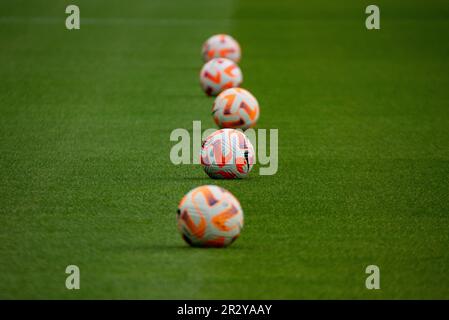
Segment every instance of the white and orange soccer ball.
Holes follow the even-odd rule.
[[[200,73],[200,82],[203,89],[208,95],[217,95],[222,91],[226,89],[240,86],[242,82],[243,78],[242,73],[239,67],[236,63],[231,60],[224,58],[215,58],[206,63],[203,67]]]
[[[212,111],[212,115],[216,124],[221,128],[232,128],[245,130],[256,125],[260,113],[258,101],[256,99],[249,91],[241,88],[230,88],[220,93],[215,100]]]
[[[184,240],[191,246],[208,247],[224,247],[229,245],[237,239],[243,227],[243,212],[239,202],[229,191],[214,185],[203,185],[192,190],[183,197],[178,207],[177,216],[178,228]]]
[[[238,63],[241,57],[241,50],[239,45],[237,41],[232,37],[228,35],[224,34],[219,34],[211,37],[203,44],[202,51],[202,56],[204,61],[206,62],[214,58],[226,58]]]
[[[255,162],[255,156],[254,149],[249,139],[241,131],[233,129],[222,129],[216,131],[207,137],[202,145],[201,154],[201,163],[205,171],[211,178],[220,179],[228,179],[243,178],[247,177]]]

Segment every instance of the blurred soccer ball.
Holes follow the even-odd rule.
[[[191,246],[210,247],[225,247],[235,241],[240,234],[243,224],[243,213],[239,201],[228,191],[215,185],[206,185],[195,188],[185,195],[178,206],[178,212],[177,216],[178,228],[184,240]]]
[[[251,127],[254,127],[259,117],[259,105],[257,100],[251,93],[244,89],[240,88],[231,88],[220,93],[215,100],[212,112],[212,115],[216,124],[221,128],[233,128],[237,129],[239,128],[244,130]]]
[[[238,63],[241,57],[241,50],[239,45],[237,41],[232,37],[228,35],[224,34],[219,34],[211,37],[203,44],[202,51],[202,56],[204,61],[206,62],[214,58],[226,58]]]
[[[217,95],[222,91],[226,89],[234,87],[238,87],[242,82],[242,73],[240,69],[237,64],[232,61],[228,59],[222,58],[215,58],[206,63],[203,67],[200,73],[200,82],[203,89],[208,95]]]
[[[222,129],[216,131],[207,137],[202,146],[201,153],[201,163],[205,171],[211,178],[222,179],[228,179],[243,178],[247,176],[251,170],[255,162],[255,156],[254,149],[249,139],[240,131],[232,129]]]

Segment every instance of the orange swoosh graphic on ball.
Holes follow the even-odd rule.
[[[242,102],[240,106],[240,108],[245,110],[252,121],[253,120],[256,118],[257,114],[257,108],[251,109],[249,105],[248,105],[244,102]]]
[[[219,140],[217,140],[213,145],[213,150],[214,154],[215,162],[219,167],[223,167],[225,165],[229,163],[232,158],[232,152],[229,152],[227,156],[223,155],[222,148],[222,142]]]
[[[227,88],[232,88],[234,85],[232,81],[229,81],[229,82],[225,84],[222,86],[222,90],[229,89]]]
[[[209,59],[212,59],[213,58],[215,54],[215,50],[212,49],[208,51],[207,54]]]
[[[206,227],[206,221],[203,215],[201,213],[200,216],[200,221],[197,226],[194,221],[191,218],[186,209],[182,213],[180,218],[184,221],[188,228],[194,236],[198,238],[202,238],[204,235]]]
[[[231,226],[233,227],[227,227],[226,222],[237,214],[238,212],[237,208],[233,205],[231,207],[224,210],[212,218],[212,222],[217,228],[218,229],[222,231],[229,231],[237,227],[237,225]]]
[[[230,94],[226,96],[223,98],[227,100],[225,107],[223,111],[223,114],[231,114],[231,108],[235,99],[236,95],[234,94]]]
[[[231,48],[226,48],[228,49],[224,49],[220,50],[220,56],[224,57],[235,52],[235,49]]]
[[[217,84],[219,84],[221,81],[221,76],[220,72],[216,72],[218,73],[214,76],[208,72],[206,71],[204,75],[205,77],[209,79],[213,82]]]
[[[231,65],[229,66],[224,69],[224,73],[231,77],[235,77],[234,76],[232,72],[236,67],[235,65]]]
[[[203,186],[198,189],[198,192],[201,192],[206,200],[209,206],[211,207],[215,205],[218,201],[213,194],[209,188]]]
[[[223,247],[224,245],[225,239],[224,237],[220,237],[215,239],[209,240],[205,243],[206,246],[213,247]]]

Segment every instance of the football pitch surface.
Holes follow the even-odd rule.
[[[449,5],[444,1],[376,1],[381,10],[381,30],[366,30],[365,25],[367,1],[162,1],[74,1],[81,11],[81,30],[65,29],[66,2],[41,1],[0,1],[0,298],[86,299],[84,298],[167,299],[387,299],[449,298],[449,41]],[[258,163],[248,179],[233,181],[211,181],[199,165],[173,165],[169,160],[171,131],[176,128],[192,129],[193,120],[201,120],[203,128],[215,127],[210,113],[214,99],[206,97],[199,87],[198,74],[202,64],[200,53],[202,42],[215,33],[231,33],[242,45],[243,86],[258,98],[262,110],[257,128],[279,129],[279,171],[273,176],[260,176]],[[240,238],[227,249],[192,249],[183,242],[176,226],[176,208],[183,195],[193,188],[205,184],[216,184],[230,190],[241,202],[245,216],[245,227]],[[365,289],[365,267],[374,264],[381,268],[381,290]],[[66,265],[76,264],[81,270],[81,290],[65,289]]]

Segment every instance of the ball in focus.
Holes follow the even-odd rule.
[[[255,162],[255,156],[254,149],[249,139],[240,131],[233,129],[222,129],[216,131],[207,137],[202,145],[201,154],[201,163],[205,171],[211,178],[220,179],[226,179],[245,178],[251,170]]]
[[[232,61],[228,59],[222,58],[215,58],[206,63],[203,67],[200,73],[200,82],[203,89],[208,95],[217,95],[222,91],[226,89],[240,86],[243,77],[240,69],[237,64]]]
[[[184,240],[191,246],[208,247],[224,247],[229,245],[236,240],[240,233],[243,226],[243,213],[239,201],[228,191],[215,185],[206,185],[195,188],[185,195],[178,206],[178,212],[177,216],[178,228]]]
[[[256,123],[259,117],[259,104],[255,97],[247,90],[240,88],[230,88],[220,93],[215,100],[212,112],[212,115],[216,124],[221,128],[247,129],[256,125]]]
[[[219,34],[211,37],[203,44],[202,51],[202,57],[205,62],[209,61],[214,58],[226,58],[238,63],[241,57],[241,50],[239,45],[237,41],[232,37],[228,35],[224,34]]]

